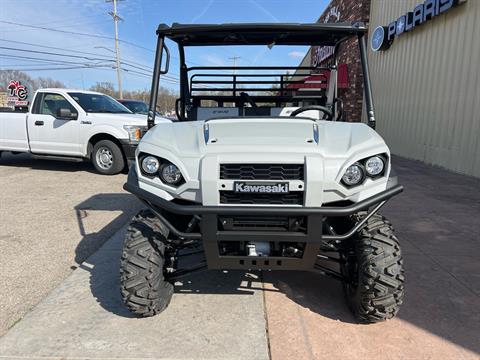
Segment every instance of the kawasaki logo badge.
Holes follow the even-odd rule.
[[[238,182],[234,182],[234,192],[237,193],[289,193],[289,183],[252,183]]]

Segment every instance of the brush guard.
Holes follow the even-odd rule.
[[[139,187],[136,169],[132,167],[124,189],[135,195],[146,204],[177,239],[179,244],[184,247],[202,243],[205,256],[205,260],[187,269],[176,270],[169,278],[175,279],[193,272],[206,269],[284,270],[315,270],[342,280],[342,274],[317,264],[318,260],[325,260],[338,263],[341,259],[317,254],[321,251],[338,251],[340,245],[362,229],[367,221],[392,197],[403,191],[403,186],[394,183],[387,189],[369,198],[345,207],[273,207],[251,206],[220,206],[182,205],[162,199]],[[219,230],[219,217],[228,216],[301,216],[306,218],[306,231],[231,231]],[[231,242],[291,242],[304,244],[303,257],[269,256],[254,257],[250,256],[221,256],[219,249],[219,242]],[[367,214],[347,232],[342,234],[336,234],[330,226],[324,227],[324,217],[343,217],[352,215],[366,210]],[[165,212],[180,215],[193,216],[185,231],[179,230],[164,216]],[[199,226],[200,232],[192,231]]]

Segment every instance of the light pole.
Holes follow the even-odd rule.
[[[242,57],[239,56],[232,56],[234,57],[229,57],[230,60],[233,60],[233,68],[234,66],[233,75],[237,74],[236,73],[236,61]]]
[[[122,85],[121,77],[120,58],[119,44],[118,35],[118,21],[123,20],[120,16],[117,15],[117,0],[106,0],[106,2],[113,2],[113,8],[114,6],[113,12],[109,12],[109,15],[111,15],[114,21],[115,35],[115,46],[116,62],[117,78],[119,94],[119,98],[121,99],[123,98]]]

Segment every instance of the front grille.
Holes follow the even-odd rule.
[[[220,164],[220,179],[231,180],[304,180],[304,164]]]
[[[291,192],[287,194],[276,193],[274,194],[270,193],[268,194],[246,193],[236,193],[232,191],[220,191],[220,204],[239,204],[262,205],[303,205],[303,196],[304,192],[301,191]]]
[[[233,217],[219,217],[219,230],[226,231],[278,231],[285,232],[289,231],[294,232],[306,232],[306,217],[289,217],[267,216],[235,216]]]
[[[261,230],[284,231],[288,230],[289,221],[288,217],[265,217],[257,216],[253,217],[249,216],[237,216],[229,218],[225,217],[219,218],[221,225],[223,230],[231,231],[242,230]]]

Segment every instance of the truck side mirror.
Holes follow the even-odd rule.
[[[77,120],[78,116],[78,113],[74,112],[71,112],[71,110],[67,108],[61,108],[57,109],[57,117],[58,119],[69,120]]]

